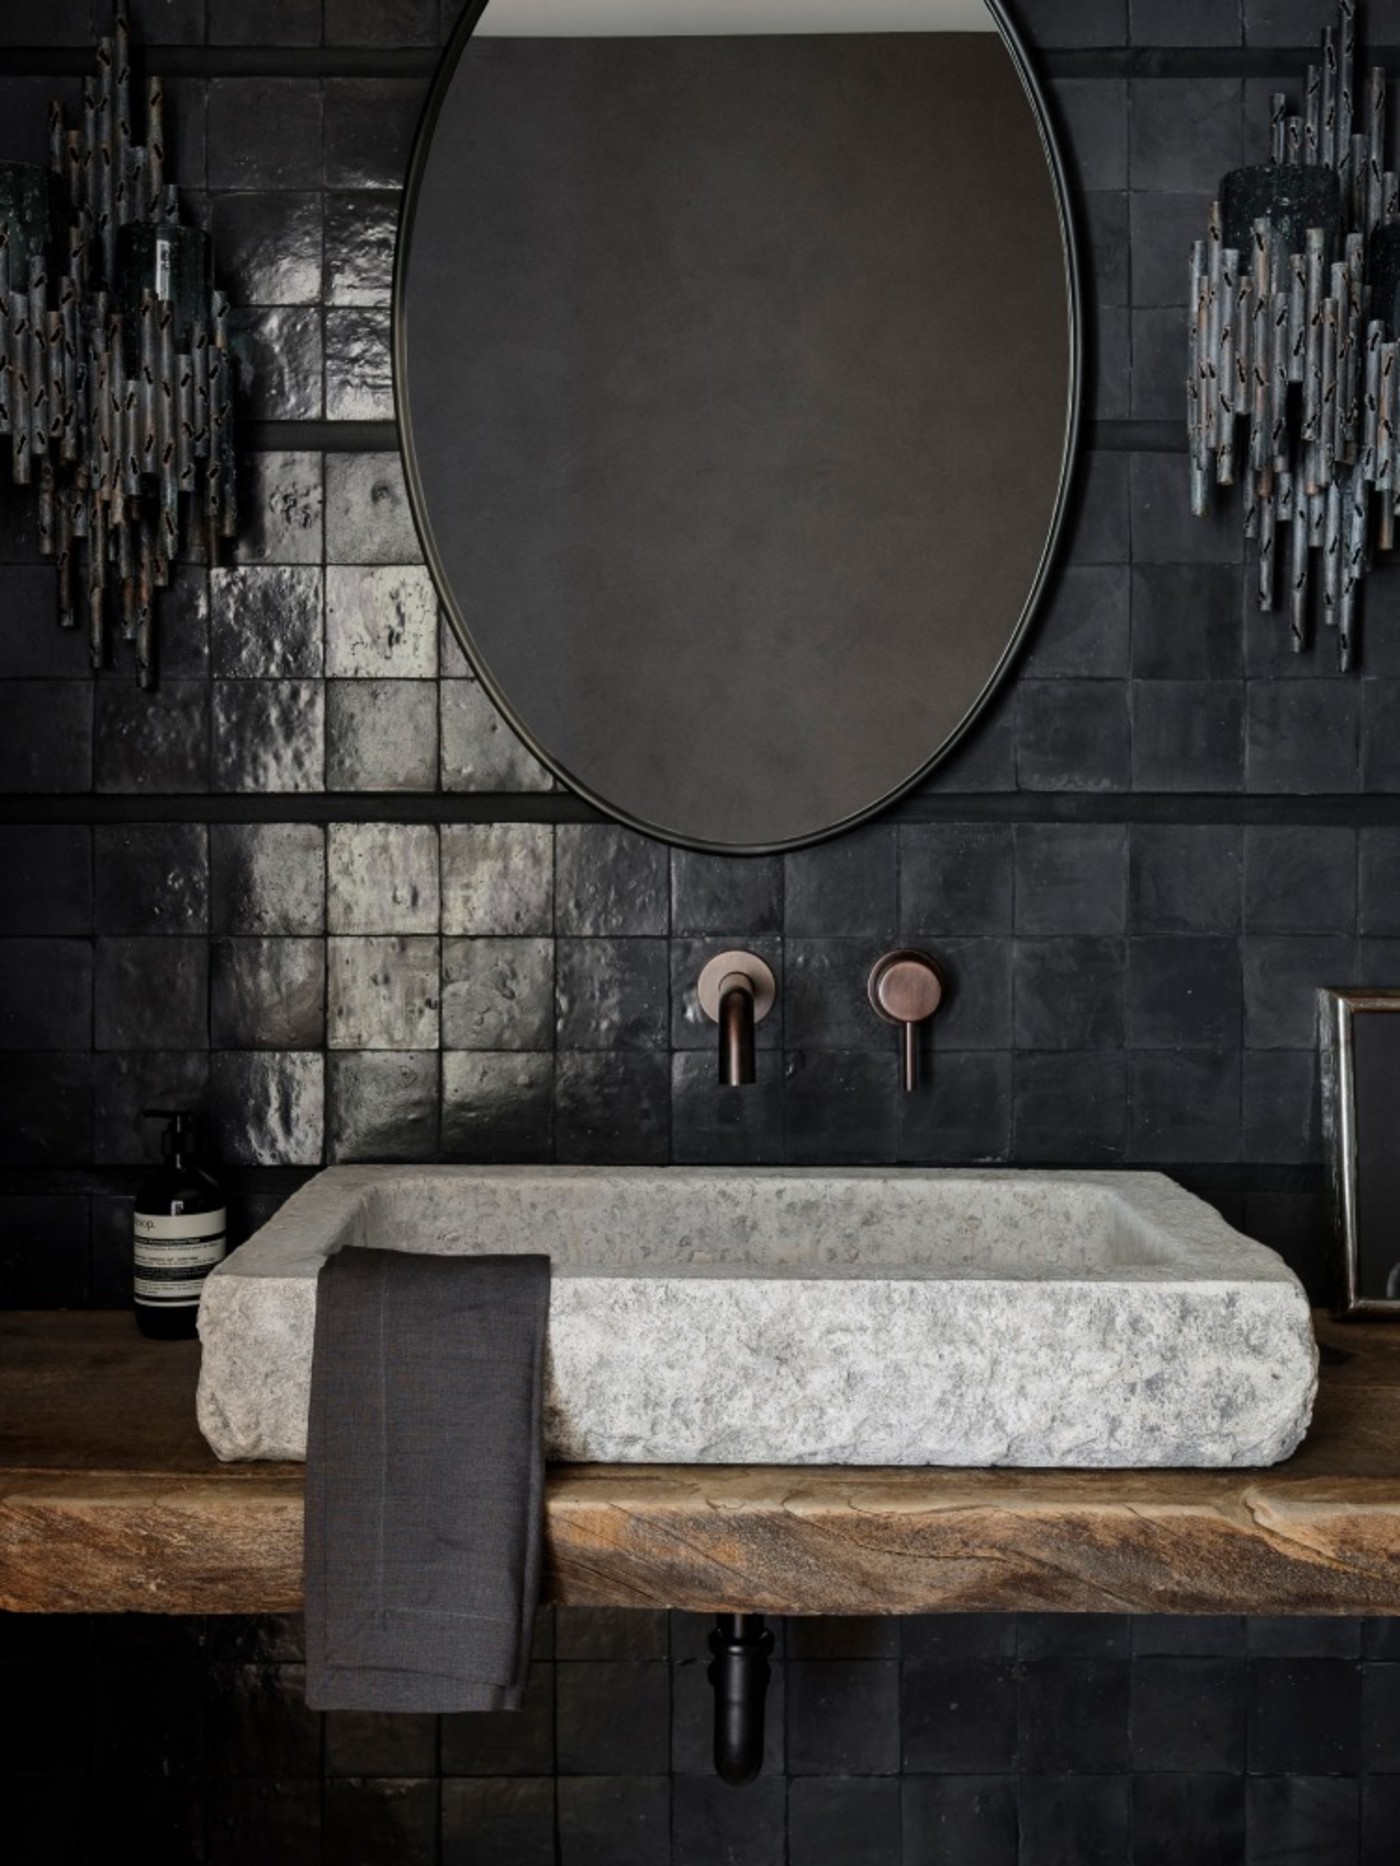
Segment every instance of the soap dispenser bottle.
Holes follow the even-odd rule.
[[[134,1306],[138,1326],[145,1336],[160,1339],[194,1338],[197,1308],[206,1274],[225,1256],[226,1226],[225,1195],[216,1180],[196,1163],[195,1120],[190,1111],[147,1109],[142,1115],[167,1123],[162,1139],[163,1164],[139,1189],[134,1203]]]

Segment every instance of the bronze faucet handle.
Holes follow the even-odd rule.
[[[916,1032],[918,1025],[930,1019],[942,1004],[947,984],[937,962],[917,950],[901,949],[884,954],[872,968],[868,982],[868,996],[873,1009],[885,1021],[901,1027],[903,1040],[903,1082],[906,1093],[915,1090],[918,1080]]]

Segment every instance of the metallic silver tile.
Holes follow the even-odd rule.
[[[423,567],[335,567],[328,569],[326,577],[326,672],[334,677],[433,678],[437,672],[437,601],[428,572]]]
[[[218,791],[263,792],[318,791],[324,789],[324,695],[320,681],[239,680],[213,682],[213,788]]]
[[[442,1152],[448,1158],[476,1161],[548,1161],[552,1156],[554,1056],[546,1053],[448,1052],[443,1055]]]
[[[210,949],[210,1039],[214,1048],[300,1050],[320,1048],[325,1036],[325,944],[318,938],[215,938]]]
[[[434,937],[332,937],[328,946],[327,1041],[331,1049],[370,1050],[423,1050],[439,1046],[440,968],[439,941]]]
[[[214,675],[229,678],[303,678],[320,676],[323,664],[322,577],[320,570],[309,566],[253,565],[214,570],[210,575],[212,658]]]
[[[312,420],[321,418],[323,410],[322,312],[312,307],[234,309],[230,314],[230,346],[236,362],[239,412],[249,418],[261,420]]]
[[[340,934],[437,933],[440,921],[438,831],[434,825],[374,824],[331,824],[328,845],[328,923],[330,932]]]
[[[211,1060],[211,1121],[218,1157],[230,1165],[319,1165],[322,1157],[324,1121],[324,1057],[317,1052],[217,1052]]]
[[[438,703],[436,683],[428,681],[334,680],[327,684],[327,788],[334,791],[431,791],[437,789],[438,743]]]
[[[439,1110],[439,1058],[435,1051],[387,1053],[335,1053],[328,1058],[328,1158],[333,1162],[427,1160],[437,1154]]]
[[[396,452],[330,453],[325,456],[327,562],[337,565],[422,564],[422,553],[410,510],[400,458]]]
[[[521,793],[553,790],[553,776],[518,739],[477,681],[456,679],[441,683],[441,737],[442,787],[446,791]]]
[[[551,1049],[554,1042],[554,942],[548,939],[454,938],[443,941],[442,1041],[450,1049],[492,1051]]]
[[[491,935],[551,934],[554,922],[554,832],[548,825],[444,825],[441,834],[443,931],[450,934]]]
[[[325,313],[325,414],[328,420],[392,420],[395,414],[389,336],[389,313],[387,308],[331,309]]]
[[[216,933],[256,935],[314,935],[325,931],[325,830],[319,825],[287,824],[217,824],[210,827],[211,897],[211,925]]]
[[[246,453],[239,461],[239,536],[233,550],[238,563],[320,564],[325,530],[322,454],[287,450]]]
[[[330,193],[325,198],[325,303],[337,307],[386,306],[390,300],[397,230],[397,200],[389,194],[363,193]]]

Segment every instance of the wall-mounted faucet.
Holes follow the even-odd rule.
[[[770,1012],[776,1000],[776,980],[770,967],[757,955],[742,951],[728,951],[709,959],[698,979],[698,999],[704,1015],[719,1026],[719,1081],[721,1086],[749,1085],[755,1081],[754,1029]]]
[[[873,967],[868,980],[868,995],[872,1008],[885,1021],[902,1028],[903,1085],[906,1092],[912,1092],[918,1085],[917,1027],[935,1014],[945,996],[946,982],[938,964],[926,954],[912,950],[898,950],[883,955]]]

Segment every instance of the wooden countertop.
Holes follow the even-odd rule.
[[[1079,1472],[687,1467],[555,1467],[549,1478],[546,1597],[555,1603],[815,1614],[1007,1610],[1400,1614],[1400,1328],[1337,1325],[1318,1317],[1325,1367],[1314,1423],[1304,1447],[1285,1465],[1251,1472]],[[262,1612],[295,1610],[301,1603],[302,1468],[291,1464],[219,1465],[200,1438],[193,1414],[198,1345],[145,1342],[127,1314],[50,1312],[0,1317],[0,1608],[25,1611]]]

